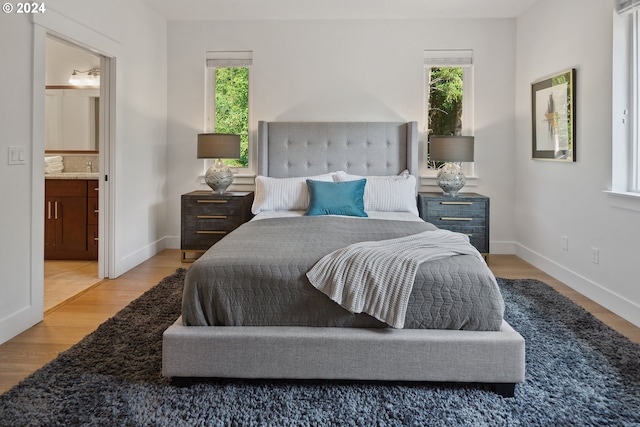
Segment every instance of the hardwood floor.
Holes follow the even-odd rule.
[[[4,392],[57,356],[61,352],[72,346],[106,320],[165,277],[171,274],[179,267],[186,267],[180,261],[180,252],[176,250],[167,250],[145,262],[114,280],[105,280],[82,294],[59,306],[45,315],[43,321],[0,346],[0,393]]]
[[[4,392],[80,340],[107,319],[179,267],[188,268],[189,264],[180,263],[180,250],[166,250],[118,278],[113,280],[104,280],[84,293],[57,307],[45,315],[45,320],[0,346],[0,393]],[[592,313],[601,320],[628,337],[640,345],[640,328],[636,327],[518,258],[510,255],[489,255],[488,264],[496,276],[507,278],[531,278],[541,280],[550,285]]]
[[[47,313],[54,310],[60,305],[73,298],[83,293],[101,281],[98,277],[98,261],[70,260],[45,260],[44,265],[44,312]]]

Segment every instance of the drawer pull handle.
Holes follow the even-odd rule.
[[[445,221],[472,221],[473,219],[473,218],[455,217],[441,217],[440,220]]]
[[[228,217],[225,215],[199,215],[195,217],[198,219],[225,219]]]
[[[222,204],[226,204],[229,202],[226,200],[207,200],[199,199],[198,198],[197,203],[207,203]]]
[[[228,233],[225,231],[211,231],[203,230],[199,230],[195,232],[198,234],[208,234],[223,235]]]
[[[473,202],[468,202],[461,201],[457,202],[440,202],[441,205],[473,205]]]

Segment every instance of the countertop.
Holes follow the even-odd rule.
[[[45,179],[61,179],[82,180],[99,180],[99,172],[62,172],[60,173],[45,173]]]

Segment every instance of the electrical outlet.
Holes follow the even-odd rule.
[[[599,249],[594,247],[591,248],[592,252],[592,263],[597,264],[599,264]]]
[[[567,251],[568,251],[568,237],[566,236],[562,236],[561,241],[561,246],[562,250]]]

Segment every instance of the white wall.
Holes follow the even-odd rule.
[[[324,20],[168,22],[168,75],[169,87],[168,132],[170,164],[168,186],[168,231],[174,247],[179,247],[180,223],[180,195],[201,187],[198,177],[202,172],[202,161],[196,159],[196,134],[204,130],[204,59],[206,50],[253,50],[253,92],[250,125],[255,131],[258,120],[323,121],[419,121],[423,130],[423,49],[473,49],[475,65],[475,122],[477,186],[467,188],[491,197],[491,224],[492,252],[510,252],[514,250],[513,180],[506,178],[514,173],[512,162],[514,155],[515,19],[490,20]]]
[[[612,77],[612,2],[597,0],[542,0],[517,20],[516,127],[516,150],[514,160],[517,172],[516,201],[516,226],[517,254],[614,312],[640,326],[640,292],[638,274],[638,255],[640,251],[640,212],[614,207],[615,199],[602,191],[611,189]],[[569,164],[531,160],[530,83],[569,68],[577,69],[576,121],[577,163]],[[599,264],[591,263],[593,246],[601,251]],[[561,236],[567,236],[569,240],[568,252],[561,249]]]
[[[45,29],[55,28],[57,33],[96,48],[109,47],[103,53],[116,55],[115,141],[112,159],[116,177],[109,182],[115,195],[113,201],[116,232],[113,240],[114,270],[117,275],[136,265],[164,247],[167,163],[166,154],[167,57],[166,52],[166,21],[140,1],[120,0],[105,2],[89,2],[74,0],[60,0],[53,4],[47,4],[47,13],[37,18],[38,25],[34,25],[27,15],[1,14],[0,21],[4,36],[0,41],[2,63],[9,66],[0,67],[0,172],[0,193],[4,199],[0,224],[0,343],[42,319],[44,177],[43,173],[44,73]],[[25,146],[27,154],[27,164],[22,166],[7,166],[8,146]],[[96,41],[103,46],[91,46]]]
[[[32,212],[31,199],[32,173],[30,161],[26,165],[8,166],[8,146],[22,146],[26,148],[27,160],[31,159],[31,73],[32,67],[33,33],[32,26],[27,15],[1,15],[0,22],[4,34],[11,34],[11,37],[0,37],[0,49],[3,65],[0,69],[0,91],[3,95],[0,99],[0,191],[3,201],[0,216],[0,343],[38,320],[39,316],[29,311],[32,301],[30,292],[31,278],[31,216]]]

